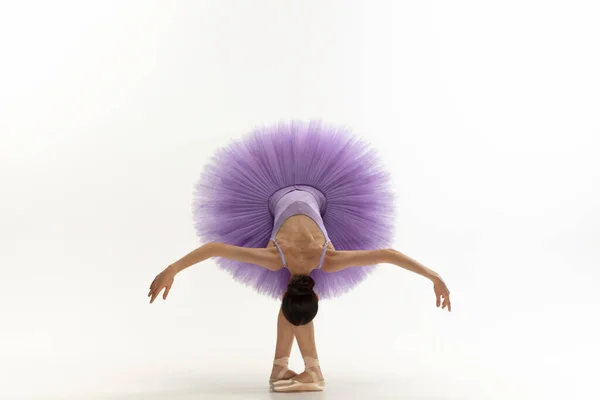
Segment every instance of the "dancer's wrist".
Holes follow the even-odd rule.
[[[183,269],[180,264],[176,263],[173,263],[166,268],[166,270],[174,275],[175,275],[181,271]]]

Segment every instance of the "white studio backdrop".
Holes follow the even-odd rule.
[[[0,306],[0,398],[140,398],[174,398],[185,392],[198,398],[268,398],[267,381],[274,350],[277,304],[234,282],[210,260],[179,275],[168,300],[147,305],[147,286],[161,269],[200,244],[192,228],[191,209],[192,188],[211,152],[258,125],[285,119],[320,119],[349,126],[378,149],[391,171],[398,196],[396,248],[443,274],[453,294],[453,313],[436,310],[431,286],[419,276],[384,265],[354,292],[322,304],[315,335],[328,388],[321,398],[332,398],[341,386],[359,398],[504,399],[594,399],[599,346],[598,305],[600,242],[600,111],[600,6],[595,1],[247,1],[233,1],[3,1],[0,5]],[[302,361],[295,347],[291,364],[301,370]]]

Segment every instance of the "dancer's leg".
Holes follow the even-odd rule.
[[[274,359],[279,360],[290,356],[291,351],[294,339],[294,326],[285,319],[281,309],[280,309],[277,322],[277,339]],[[274,379],[278,377],[279,372],[285,367],[274,363],[271,374],[270,379]],[[294,371],[287,371],[283,376],[284,380],[297,375]]]
[[[294,327],[294,333],[301,353],[303,357],[318,360],[318,355],[316,347],[314,328],[314,321],[309,322],[311,323],[305,325]],[[313,382],[313,377],[306,371],[296,376],[295,380],[306,383]],[[316,373],[318,379],[323,380],[323,376],[319,366],[311,366],[306,368],[309,369]]]

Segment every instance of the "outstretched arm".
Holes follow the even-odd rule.
[[[393,249],[378,249],[374,250],[338,251],[328,251],[322,267],[324,272],[336,272],[347,268],[387,263],[396,265],[430,279],[437,277],[437,273],[398,251]]]
[[[323,272],[336,272],[347,268],[387,263],[395,265],[420,275],[430,280],[434,283],[434,290],[436,294],[436,306],[448,307],[449,312],[451,308],[449,296],[449,291],[441,277],[434,271],[421,264],[417,261],[398,251],[393,249],[377,249],[375,250],[339,251],[327,251],[322,268]],[[443,304],[441,300],[443,296]]]
[[[217,242],[210,242],[194,250],[169,266],[156,276],[149,289],[148,297],[150,297],[150,303],[152,303],[164,288],[163,299],[167,298],[169,292],[176,274],[189,267],[212,257],[221,257],[233,260],[257,265],[270,270],[278,270],[282,268],[280,257],[276,251],[272,248],[250,248],[235,246]]]
[[[229,245],[224,243],[214,242],[210,242],[194,250],[174,263],[170,267],[177,273],[189,267],[212,257],[220,257],[228,259],[257,265],[270,270],[279,270],[282,266],[278,253],[271,248],[251,248]]]

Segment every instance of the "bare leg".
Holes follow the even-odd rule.
[[[316,347],[314,329],[314,323],[312,320],[310,323],[302,326],[294,327],[294,333],[301,353],[303,357],[308,357],[319,360]],[[313,379],[311,375],[305,371],[297,376],[295,380],[306,383],[313,382]],[[320,380],[323,380],[323,376],[319,366],[311,366],[310,369],[315,372]]]
[[[294,326],[284,318],[281,308],[278,315],[277,328],[277,339],[274,359],[277,359],[275,360],[291,356],[290,355],[294,339]],[[279,365],[273,365],[273,367],[270,378],[272,379],[276,378],[279,373],[284,367]],[[283,377],[284,379],[288,379],[297,375],[294,371],[288,371]]]

